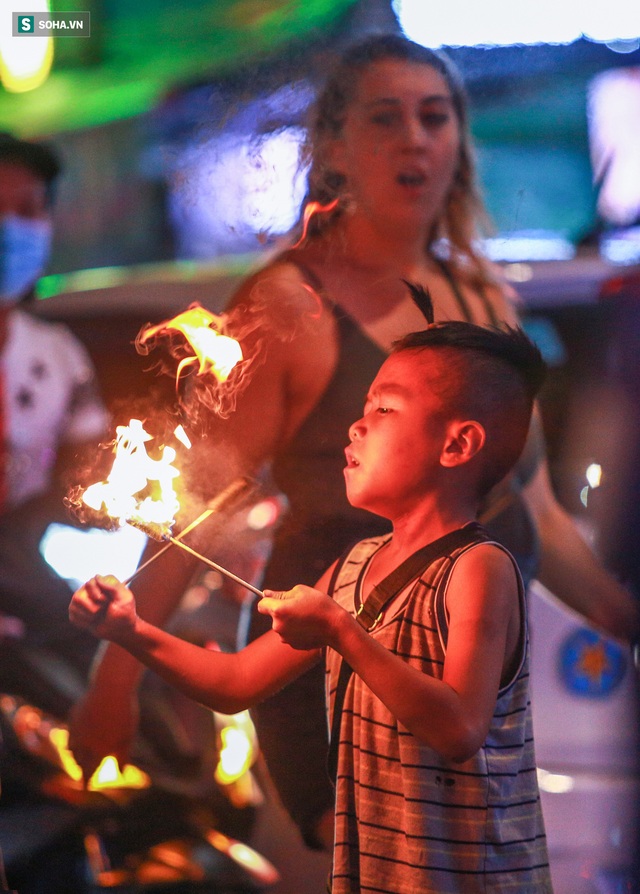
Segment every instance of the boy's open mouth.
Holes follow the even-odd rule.
[[[359,461],[349,451],[345,451],[345,454],[348,467],[355,467],[360,465]]]

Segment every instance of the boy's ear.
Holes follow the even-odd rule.
[[[483,425],[474,420],[454,421],[448,428],[447,433],[440,460],[444,467],[451,468],[466,463],[482,449],[486,440],[486,433]]]

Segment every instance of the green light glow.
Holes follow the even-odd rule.
[[[152,108],[168,90],[177,85],[222,75],[253,61],[261,61],[290,42],[330,31],[356,0],[188,0],[179,4],[165,0],[139,0],[134,4],[120,0],[110,2],[108,19],[104,15],[105,4],[83,0],[82,9],[91,8],[91,38],[67,38],[56,42],[56,61],[51,75],[40,88],[19,96],[0,91],[0,128],[16,130],[25,136],[35,136],[99,125],[138,115]],[[77,0],[58,0],[51,5],[54,11],[66,11],[77,5]]]
[[[45,300],[61,294],[81,293],[123,285],[181,282],[208,282],[218,277],[237,277],[246,275],[261,259],[260,253],[248,253],[220,257],[210,262],[187,260],[176,260],[123,267],[116,266],[79,270],[64,274],[51,274],[41,277],[36,284],[35,295],[38,300]]]

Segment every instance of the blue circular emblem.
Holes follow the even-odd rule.
[[[615,642],[587,628],[581,628],[568,636],[560,648],[559,659],[559,672],[566,687],[572,694],[589,697],[605,697],[615,690],[623,678],[627,667],[627,660],[624,650]]]

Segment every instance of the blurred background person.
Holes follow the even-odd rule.
[[[41,320],[30,312],[34,284],[47,268],[52,241],[54,191],[63,165],[52,145],[20,139],[9,133],[0,133],[0,632],[6,640],[0,658],[0,691],[18,693],[57,713],[65,709],[73,695],[73,687],[63,698],[49,682],[49,673],[55,674],[55,659],[63,659],[84,678],[95,649],[89,638],[78,636],[66,619],[70,587],[45,563],[39,548],[45,530],[52,521],[71,522],[62,500],[69,482],[67,472],[87,456],[107,430],[108,414],[98,392],[95,372],[86,349],[65,325]]]

